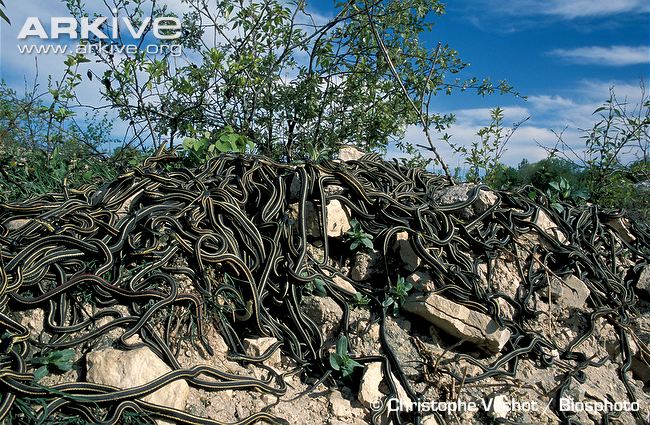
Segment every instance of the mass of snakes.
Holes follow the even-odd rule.
[[[305,286],[320,278],[327,293],[345,312],[336,334],[347,335],[351,295],[330,280],[340,272],[327,259],[340,255],[324,228],[328,203],[337,199],[370,236],[381,259],[381,279],[359,282],[346,278],[368,300],[373,319],[380,325],[380,356],[354,358],[361,364],[381,360],[385,374],[392,371],[413,401],[419,400],[385,334],[385,319],[391,312],[382,305],[399,276],[389,249],[399,232],[405,232],[441,296],[491,317],[512,332],[509,341],[493,363],[476,376],[459,376],[448,370],[453,379],[469,383],[496,376],[512,375],[524,357],[552,364],[547,350],[558,349],[560,358],[576,366],[562,378],[554,396],[559,400],[571,379],[583,379],[583,368],[600,364],[574,349],[595,330],[588,329],[568,346],[561,347],[523,325],[538,313],[529,302],[534,292],[548,285],[548,270],[561,277],[572,272],[588,285],[591,322],[603,316],[616,326],[623,360],[619,371],[631,401],[637,399],[625,376],[631,362],[628,324],[635,315],[638,297],[633,286],[640,269],[650,263],[650,232],[640,224],[630,223],[633,240],[623,238],[611,223],[624,214],[590,205],[565,205],[561,213],[549,206],[544,194],[529,187],[518,192],[496,191],[498,201],[479,215],[467,218],[460,212],[474,203],[484,187],[477,185],[465,202],[438,204],[435,194],[452,183],[445,178],[421,169],[408,168],[370,153],[356,161],[282,164],[260,156],[232,154],[221,155],[194,169],[183,168],[173,152],[154,156],[105,185],[69,188],[21,202],[0,204],[0,421],[18,417],[26,423],[71,423],[70,417],[97,424],[119,423],[126,413],[184,424],[218,424],[213,420],[141,400],[145,396],[178,379],[206,391],[253,390],[282,397],[287,390],[284,376],[270,369],[265,379],[240,376],[207,366],[182,367],[177,360],[178,335],[189,336],[193,345],[212,353],[205,331],[214,327],[227,343],[231,360],[260,364],[277,350],[293,360],[300,372],[336,386],[337,375],[330,370],[327,347],[319,326],[301,310]],[[173,370],[141,387],[123,389],[87,382],[70,382],[47,387],[34,380],[33,355],[83,346],[116,329],[122,330],[114,345],[129,350],[129,338],[135,335]],[[481,277],[477,266],[506,252],[517,251],[516,239],[527,233],[535,233],[544,241],[526,261],[517,260],[522,285],[515,298],[491,290]],[[317,206],[322,259],[306,249],[315,236],[307,234],[307,202]],[[279,341],[260,357],[250,357],[243,348],[244,337],[274,337]],[[19,320],[37,307],[45,310],[45,338],[31,333]],[[534,223],[541,211],[550,216],[567,238],[564,244],[551,237]],[[261,411],[236,423],[286,423],[286,419]],[[392,417],[395,423],[420,423],[418,411]],[[498,299],[505,300],[516,312],[510,320],[501,315]],[[632,267],[617,267],[622,251],[635,262]],[[568,422],[572,419],[551,404],[558,417]],[[192,285],[179,286],[177,277],[183,275]],[[457,358],[472,361],[470,354],[458,354]],[[542,267],[533,266],[535,256]]]

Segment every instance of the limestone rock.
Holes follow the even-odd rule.
[[[135,350],[125,351],[109,348],[88,353],[87,358],[87,381],[112,386],[124,389],[132,388],[145,384],[171,371],[171,369],[146,346]],[[189,385],[183,380],[177,380],[142,398],[143,400],[151,403],[184,411],[189,392]]]
[[[640,274],[639,278],[637,282],[637,289],[642,292],[647,296],[650,295],[650,265],[645,265]]]
[[[346,279],[338,275],[335,275],[332,279],[332,284],[345,291],[353,295],[357,293],[358,292],[350,282]]]
[[[439,295],[431,293],[427,295],[411,295],[403,305],[403,310],[419,315],[449,334],[472,343],[490,353],[498,353],[510,338],[510,331],[506,328],[502,329],[496,322],[487,315],[471,310],[464,306],[451,301]]]
[[[418,272],[413,273],[406,278],[406,282],[410,283],[416,290],[423,292],[429,292],[435,289],[435,284],[429,274],[421,271],[416,271]]]
[[[329,399],[332,414],[338,418],[348,418],[352,417],[352,409],[350,401],[342,397],[341,393],[337,391],[334,391]]]
[[[471,183],[464,183],[458,185],[450,186],[445,188],[434,195],[434,201],[441,205],[450,205],[465,202],[469,200],[470,196],[476,187],[476,185]],[[498,202],[498,196],[493,192],[481,189],[476,200],[470,205],[461,209],[460,214],[466,218],[479,215]]]
[[[272,337],[263,337],[255,339],[247,338],[242,342],[246,351],[250,356],[259,357],[265,354],[278,340]],[[263,363],[269,366],[277,366],[281,364],[281,353],[279,349],[276,349],[272,355]]]
[[[355,147],[351,146],[345,146],[340,149],[338,153],[338,157],[340,161],[344,161],[345,162],[359,159],[366,154]]]
[[[411,243],[409,240],[409,236],[408,232],[404,231],[396,234],[396,240],[392,248],[398,253],[401,260],[404,268],[410,272],[414,271],[421,265],[421,260],[415,252]]]
[[[351,226],[349,222],[349,214],[346,207],[344,207],[340,201],[335,199],[327,203],[327,236],[337,238],[335,237],[340,237],[349,230],[350,230]]]
[[[550,289],[551,299],[566,308],[572,307],[582,309],[590,293],[589,288],[579,279],[573,275],[569,275],[562,279],[552,278],[550,283],[551,287]]]
[[[489,413],[492,417],[505,419],[510,411],[510,407],[508,403],[508,399],[506,395],[496,395],[492,400]]]
[[[349,214],[347,208],[338,200],[331,200],[327,205],[326,209],[327,217],[327,224],[326,229],[328,237],[340,237],[348,231],[351,227],[349,221]],[[304,211],[306,231],[307,235],[316,238],[322,238],[321,225],[321,210],[313,202],[307,201],[305,204],[305,211]],[[296,222],[295,227],[300,217],[299,203],[293,203],[289,205],[288,216]]]
[[[374,271],[376,265],[379,258],[379,253],[375,251],[371,254],[364,252],[357,252],[355,256],[355,261],[354,266],[351,271],[351,276],[353,280],[360,281],[365,281],[369,279]]]
[[[42,333],[45,319],[45,314],[44,309],[38,308],[33,309],[35,310],[27,311],[21,320],[21,325],[27,328],[33,338],[38,339],[38,336]]]
[[[558,226],[545,211],[540,209],[536,219],[534,223],[543,231],[551,237],[558,240],[561,244],[567,244],[568,242],[566,237],[562,231],[560,230]]]
[[[334,337],[343,317],[343,310],[331,297],[308,296],[303,298],[303,302],[302,306],[304,313],[316,323],[320,325],[323,333],[328,339]]]
[[[629,221],[625,218],[619,218],[611,220],[606,223],[619,234],[617,235],[622,238],[626,242],[630,244],[634,243],[636,241],[636,237],[631,233],[629,229],[630,225]]]
[[[382,362],[373,362],[366,365],[360,384],[358,396],[358,400],[366,407],[370,409],[376,408],[379,401],[389,392],[387,384],[383,392],[382,389],[382,382],[384,378],[382,371]],[[393,374],[391,374],[392,381],[396,387],[397,395],[401,405],[406,411],[411,405],[411,401],[403,387]]]

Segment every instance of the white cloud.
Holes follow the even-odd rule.
[[[568,49],[555,49],[547,53],[547,55],[562,58],[572,63],[585,65],[622,66],[650,63],[650,46],[610,46],[608,47],[596,46]]]
[[[581,138],[583,134],[581,129],[590,129],[599,118],[592,113],[609,98],[609,91],[612,86],[619,102],[626,102],[630,109],[639,102],[641,91],[638,83],[621,81],[583,80],[573,88],[562,93],[547,93],[530,96],[524,105],[501,106],[504,111],[504,126],[530,116],[531,119],[522,124],[511,137],[502,160],[507,165],[515,166],[525,158],[532,162],[545,158],[548,152],[543,148],[552,149],[559,143],[557,134],[563,133],[562,138],[566,145],[565,151],[568,155],[572,155],[568,150],[573,150],[580,157],[584,156],[585,141]],[[468,146],[478,138],[477,131],[490,123],[490,108],[472,108],[452,111],[456,115],[457,121],[448,132],[452,137],[452,143]],[[457,166],[466,169],[463,159],[441,140],[436,145],[442,156],[452,168]],[[428,145],[420,127],[414,126],[407,129],[406,140],[416,144]],[[391,146],[388,153],[393,157],[404,156]],[[435,134],[436,139],[441,135]]]
[[[490,13],[502,15],[529,16],[538,16],[543,15],[565,20],[570,20],[578,18],[611,16],[620,14],[641,13],[647,13],[650,9],[647,0],[566,0],[549,0],[545,1],[533,0],[513,0],[506,2],[499,0],[484,0],[478,3]]]

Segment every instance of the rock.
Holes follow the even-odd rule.
[[[644,360],[642,355],[638,355],[632,358],[631,369],[635,378],[643,381],[645,385],[650,382],[650,366],[648,361]]]
[[[487,315],[471,310],[464,306],[451,301],[439,295],[431,293],[426,295],[411,295],[402,306],[405,311],[417,314],[451,335],[472,343],[490,353],[498,353],[510,338],[510,332],[507,328],[501,329],[497,323]]]
[[[404,231],[396,234],[396,240],[393,245],[393,249],[399,254],[399,256],[403,263],[403,267],[410,272],[414,271],[419,267],[421,263],[421,259],[418,257],[409,240],[409,236],[408,232]]]
[[[650,265],[646,265],[642,269],[636,286],[639,291],[643,292],[646,296],[650,295]]]
[[[335,275],[331,280],[333,285],[334,285],[346,292],[352,295],[356,294],[358,292],[354,287],[348,280],[341,276],[337,275]]]
[[[127,389],[143,385],[171,371],[172,370],[147,347],[126,351],[109,348],[87,353],[87,381],[112,386],[123,389]],[[142,398],[142,400],[155,404],[184,411],[189,392],[189,385],[183,380],[177,380]],[[158,423],[168,423],[159,420]]]
[[[277,338],[269,337],[263,337],[254,339],[247,338],[243,341],[246,352],[250,355],[255,357],[259,357],[265,354],[272,346],[278,342]],[[279,366],[281,363],[281,351],[277,348],[272,355],[263,363],[269,366]]]
[[[489,410],[489,414],[494,418],[501,418],[505,419],[510,411],[510,406],[508,402],[508,399],[506,395],[498,395],[494,397],[493,396]]]
[[[343,311],[339,305],[330,297],[307,296],[303,298],[302,308],[305,314],[317,324],[321,326],[321,330],[327,339],[333,338],[343,318]]]
[[[590,294],[589,288],[578,278],[571,274],[562,279],[558,279],[557,277],[553,277],[550,282],[551,288],[550,287],[551,300],[556,302],[565,308],[576,308],[580,309],[584,308],[585,302]]]
[[[330,184],[332,185],[327,185],[323,187],[323,190],[326,196],[341,195],[347,192],[347,189],[339,185],[338,185]]]
[[[629,231],[630,225],[629,221],[625,218],[618,218],[611,220],[606,224],[609,226],[614,230],[615,230],[620,238],[629,244],[636,242],[636,237]]]
[[[365,252],[357,252],[355,256],[355,262],[354,266],[351,271],[351,276],[353,280],[360,281],[365,281],[369,279],[373,273],[377,263],[379,256],[378,252],[374,251],[371,255]]]
[[[351,146],[345,146],[340,149],[338,153],[338,157],[340,161],[344,161],[345,162],[359,159],[366,154],[355,147]]]
[[[339,391],[334,391],[329,398],[330,406],[333,415],[339,418],[348,418],[352,417],[352,409],[350,401],[346,399],[344,399]]]
[[[45,319],[45,314],[44,309],[36,308],[32,310],[25,312],[20,322],[22,326],[26,327],[30,333],[32,338],[38,339],[38,336],[42,333]]]
[[[358,398],[359,402],[369,409],[376,409],[378,402],[389,393],[387,383],[382,392],[382,382],[384,379],[381,362],[373,362],[366,365],[359,387]],[[403,387],[393,374],[391,374],[393,383],[396,387],[397,395],[400,404],[405,411],[410,409],[411,405],[411,401]]]
[[[562,244],[568,244],[567,238],[557,225],[545,211],[540,209],[536,219],[534,223],[544,232],[551,237],[558,240]]]
[[[425,272],[419,271],[410,275],[406,278],[406,282],[410,283],[416,290],[423,292],[429,292],[435,289],[435,285],[430,275]]]
[[[4,223],[4,227],[9,231],[13,231],[21,229],[23,227],[28,224],[33,220],[31,219],[13,219]]]
[[[447,187],[434,194],[434,201],[443,206],[451,205],[466,202],[470,197],[470,195],[477,186],[471,183],[464,183],[462,184]],[[461,209],[461,216],[467,218],[480,215],[490,207],[494,205],[498,202],[498,196],[493,192],[481,189],[476,200],[470,205]]]
[[[421,425],[440,425],[440,424],[436,418],[434,417],[436,416],[427,416],[421,421]]]
[[[351,228],[349,221],[349,213],[346,207],[343,206],[340,201],[335,199],[327,203],[327,237],[340,237]]]
[[[339,238],[351,228],[349,221],[349,214],[347,208],[338,200],[333,200],[327,203],[327,223],[326,230],[329,237]],[[321,238],[322,234],[320,225],[321,219],[321,211],[313,202],[307,201],[305,204],[305,212],[304,210],[306,231],[307,235],[316,238]],[[288,216],[296,222],[296,229],[299,229],[298,224],[299,216],[299,203],[293,203],[289,205]]]

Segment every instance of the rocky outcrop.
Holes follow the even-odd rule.
[[[447,333],[462,340],[466,340],[491,353],[499,353],[510,337],[510,331],[505,328],[501,328],[493,319],[488,316],[451,301],[437,294],[430,293],[426,295],[414,295],[408,298],[403,306],[403,310],[419,315]]]
[[[126,389],[144,385],[171,371],[171,369],[147,347],[126,351],[109,348],[92,352],[87,355],[87,381],[112,386],[119,388]],[[146,402],[181,410],[184,410],[189,391],[189,385],[183,380],[177,380],[142,398]],[[159,421],[159,424],[169,422]]]

